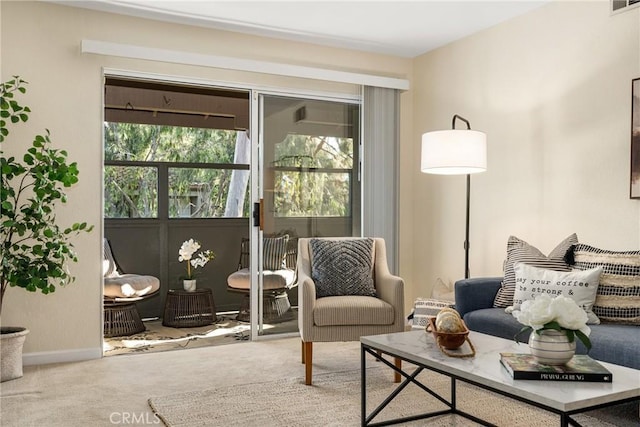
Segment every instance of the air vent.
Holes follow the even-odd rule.
[[[611,8],[611,13],[617,13],[629,10],[636,8],[640,6],[640,0],[610,0]]]

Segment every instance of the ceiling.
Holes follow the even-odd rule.
[[[93,1],[73,0],[60,1],[50,0],[55,3],[159,20],[239,32],[262,36],[292,40],[411,58],[535,9],[552,0],[513,0],[491,1],[476,0],[462,1],[453,0],[391,1],[307,1],[183,0],[179,1],[161,0],[97,0]]]

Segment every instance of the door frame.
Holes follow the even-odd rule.
[[[359,164],[355,165],[358,179],[362,180],[361,166],[362,162],[362,149],[363,121],[361,120],[363,112],[363,98],[361,94],[355,95],[340,95],[299,90],[273,89],[266,89],[252,88],[250,92],[250,127],[251,149],[250,182],[250,205],[260,204],[264,197],[264,186],[262,182],[264,178],[264,150],[262,146],[264,132],[262,116],[264,96],[270,96],[334,102],[348,104],[358,104],[360,111],[360,116],[358,134],[359,139],[358,144],[353,150],[358,150]],[[250,336],[252,341],[277,338],[299,336],[299,332],[286,332],[275,334],[262,335],[263,326],[263,276],[262,272],[263,254],[263,230],[250,220],[249,224],[250,248],[250,275],[251,279],[250,292]],[[360,218],[363,214],[361,200],[359,204],[360,208]],[[363,198],[363,188],[361,185],[360,198]]]

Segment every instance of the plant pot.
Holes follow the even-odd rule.
[[[0,327],[0,382],[16,379],[23,376],[23,365],[22,361],[23,345],[29,330],[22,327]]]
[[[183,287],[185,291],[190,292],[194,292],[196,289],[196,279],[192,279],[188,280],[187,279],[183,280]]]
[[[576,345],[575,340],[570,343],[565,331],[549,330],[542,330],[539,334],[534,331],[530,334],[529,343],[530,351],[539,363],[550,365],[562,365],[571,360],[575,353]]]

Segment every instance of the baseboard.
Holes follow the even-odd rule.
[[[103,355],[103,351],[101,347],[94,348],[91,348],[55,351],[37,352],[27,353],[23,354],[23,366],[57,363],[75,362],[101,358]]]

